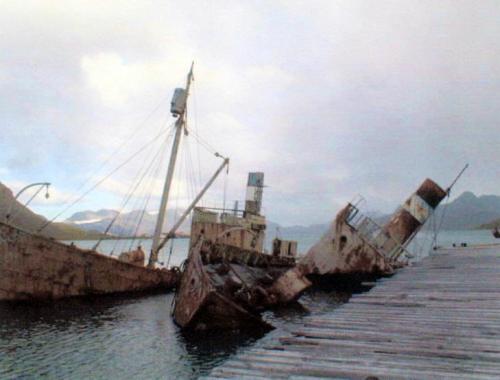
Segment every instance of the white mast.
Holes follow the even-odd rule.
[[[193,61],[189,74],[188,72],[186,87],[185,89],[177,89],[175,90],[171,105],[171,111],[173,114],[178,116],[175,126],[176,129],[166,178],[159,211],[154,234],[151,252],[148,265],[150,267],[154,267],[158,257],[158,249],[160,241],[160,236],[165,219],[165,214],[174,173],[178,150],[183,129],[185,125],[187,98],[188,98],[190,85],[193,79]]]

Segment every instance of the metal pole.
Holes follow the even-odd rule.
[[[167,206],[171,185],[173,178],[177,156],[179,146],[181,138],[181,133],[185,123],[185,118],[187,103],[187,99],[191,82],[193,77],[193,64],[187,77],[186,92],[186,106],[185,106],[182,114],[178,116],[176,123],[176,131],[173,144],[168,168],[165,182],[162,197],[158,216],[155,228],[155,232],[153,238],[151,253],[148,266],[152,267],[157,259],[158,246],[159,244],[161,231],[163,227],[165,219]]]
[[[447,188],[446,192],[447,192],[449,196],[449,194],[452,188],[468,167],[470,165],[467,163],[462,169],[459,173],[455,178],[449,187]]]
[[[229,158],[224,158],[224,161],[197,196],[188,207],[180,218],[167,234],[166,236],[158,246],[157,250],[154,252],[152,252],[152,256],[154,256],[155,263],[158,257],[159,252],[168,241],[170,238],[174,237],[177,230],[205,193],[225,167],[229,164]],[[150,264],[151,266],[151,259]]]
[[[45,186],[47,189],[47,196],[48,194],[48,189],[51,184],[52,183],[46,182],[36,182],[38,183],[33,183],[26,186],[21,189],[16,195],[12,201],[9,207],[8,211],[5,216],[5,220],[7,220],[8,221],[11,215],[11,212],[14,205],[16,201],[20,196],[23,192],[32,187],[39,186]]]

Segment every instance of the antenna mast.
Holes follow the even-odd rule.
[[[179,88],[175,89],[171,104],[171,111],[173,116],[177,116],[177,120],[175,124],[176,129],[168,168],[159,211],[154,234],[151,252],[148,265],[148,266],[153,268],[158,258],[160,240],[160,236],[165,219],[168,200],[174,173],[178,150],[183,129],[185,129],[187,100],[191,83],[193,80],[193,71],[194,61],[187,76],[186,89]]]

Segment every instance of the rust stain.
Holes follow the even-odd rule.
[[[439,204],[447,195],[446,191],[441,188],[440,186],[430,179],[426,179],[415,193],[422,198],[430,206],[435,209]]]
[[[123,262],[113,258],[31,234],[4,223],[0,223],[0,258],[0,301],[5,300],[52,299],[93,294],[113,293],[173,288],[176,284],[179,276],[178,272],[159,269],[150,269]]]

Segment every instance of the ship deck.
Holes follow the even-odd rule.
[[[206,379],[254,379],[269,378],[310,380],[323,378],[336,379],[404,379],[410,378],[443,379],[497,379],[500,375],[500,245],[492,245],[438,250],[418,263],[400,270],[394,276],[380,280],[370,291],[353,296],[348,303],[329,313],[307,316],[302,325],[289,334],[276,339],[264,347],[247,349],[214,369]]]

